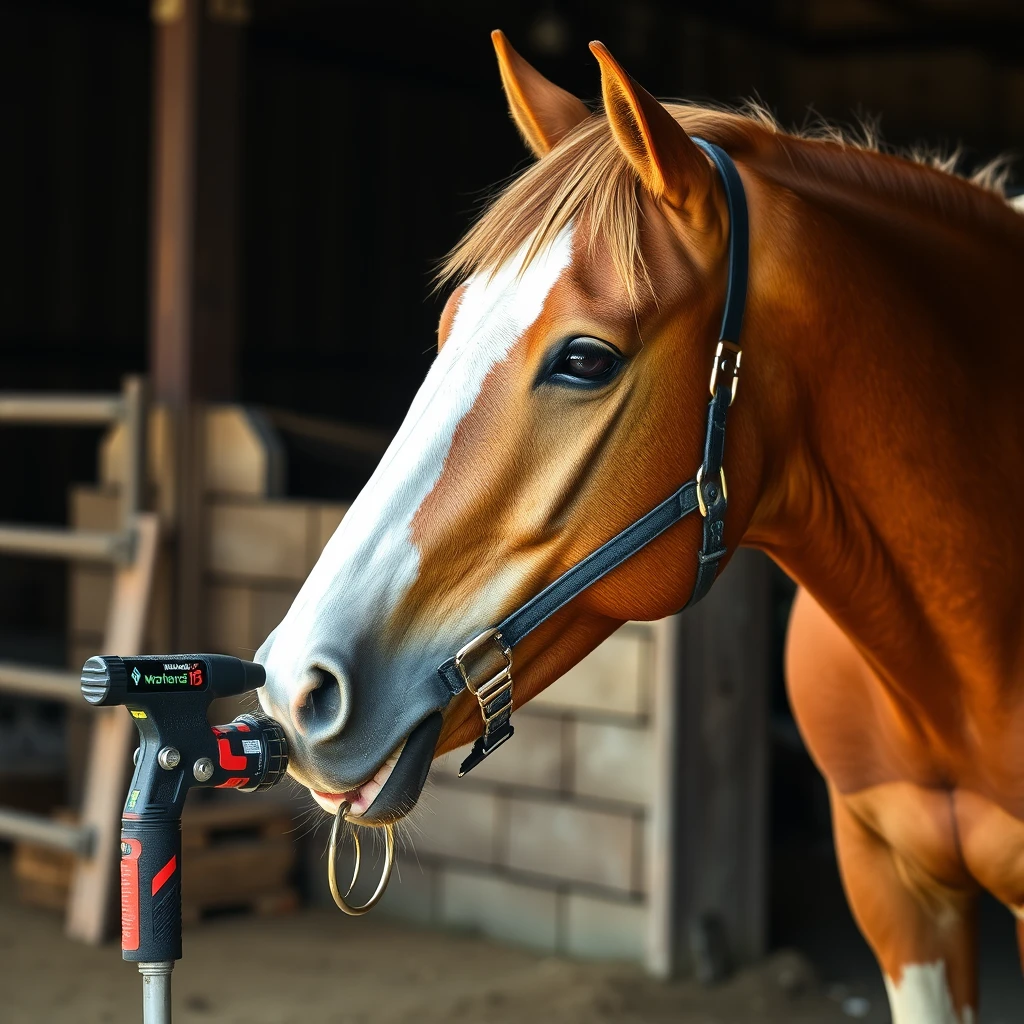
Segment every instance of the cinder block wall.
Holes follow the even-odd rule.
[[[398,866],[380,911],[424,924],[469,929],[539,950],[586,957],[648,960],[653,862],[661,854],[652,848],[653,803],[665,794],[659,782],[659,738],[653,727],[665,623],[629,623],[553,686],[515,713],[516,736],[465,778],[456,777],[465,750],[455,752],[436,764],[420,805],[403,830]],[[345,512],[346,505],[272,499],[262,436],[246,429],[242,410],[219,409],[207,434],[204,648],[248,658],[280,620]],[[102,649],[112,574],[106,566],[79,564],[71,571],[70,660],[74,667]],[[109,529],[118,525],[119,439],[115,431],[101,447],[101,485],[71,490],[71,520],[75,527]],[[169,650],[171,601],[167,565],[158,570],[145,644],[153,652]],[[150,473],[158,509],[167,446],[159,417],[150,431]]]
[[[435,766],[419,808],[413,814],[401,861],[401,879],[392,882],[385,899],[388,912],[425,923],[475,929],[492,937],[547,951],[580,956],[644,961],[647,952],[651,802],[655,787],[655,738],[653,731],[656,625],[630,622],[556,683],[514,713],[515,737],[464,778],[457,778],[458,767],[468,748],[447,756]]]

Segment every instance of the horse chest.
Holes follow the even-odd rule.
[[[934,680],[910,680],[908,691],[918,686],[922,699],[905,701],[884,686],[851,641],[808,593],[801,589],[794,603],[787,642],[786,671],[790,700],[802,734],[816,763],[838,792],[851,794],[892,782],[907,782],[923,788],[950,791],[959,787],[989,796],[1024,819],[1024,700],[976,701],[972,704],[957,698],[946,699]]]

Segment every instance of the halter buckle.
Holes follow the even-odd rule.
[[[486,706],[512,687],[512,651],[502,641],[502,635],[499,629],[491,628],[476,637],[459,650],[454,659],[454,664],[469,691],[478,699],[485,724],[489,721]],[[466,660],[491,643],[493,648],[501,657],[503,665],[481,682],[474,682],[472,675],[472,666],[467,666]]]
[[[708,511],[703,492],[702,479],[704,467],[703,464],[698,470],[695,478],[696,486],[696,491],[699,509],[702,517],[707,518]],[[723,466],[719,466],[719,471],[722,494],[723,499],[728,500],[727,491],[726,479]]]
[[[709,384],[710,393],[714,398],[716,391],[716,386],[719,372],[728,376],[731,370],[731,389],[730,406],[735,399],[738,386],[738,377],[742,354],[740,346],[734,343],[723,339],[718,342]]]

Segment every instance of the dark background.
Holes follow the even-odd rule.
[[[755,2],[482,2],[438,0],[408,3],[254,0],[245,33],[241,125],[238,400],[390,430],[397,426],[431,360],[442,299],[431,292],[432,269],[460,236],[490,190],[526,164],[526,154],[507,115],[488,33],[497,26],[550,78],[588,100],[597,97],[600,79],[586,42],[601,38],[639,81],[658,96],[733,102],[756,95],[788,125],[801,125],[818,114],[844,122],[879,114],[884,135],[893,145],[963,146],[962,168],[1024,146],[1024,3],[990,0],[762,0]],[[147,370],[153,53],[151,20],[146,2],[0,3],[0,389],[117,390],[123,373]],[[69,483],[95,478],[96,431],[0,429],[0,520],[64,522]],[[0,559],[0,654],[22,656],[45,641],[55,663],[63,660],[65,566],[5,558]],[[773,824],[777,850],[788,841],[828,843],[823,791],[788,720],[780,673],[776,683]],[[290,492],[315,497],[350,498],[359,480],[295,450]],[[790,590],[780,579],[777,599],[779,652]]]
[[[469,0],[423,0],[409,3],[252,0],[244,35],[240,129],[236,399],[387,429],[396,427],[430,361],[442,298],[431,292],[432,269],[463,232],[487,195],[528,160],[507,115],[488,33],[497,26],[548,76],[587,100],[597,97],[600,77],[586,41],[599,37],[655,95],[732,102],[756,95],[790,125],[821,115],[844,122],[877,114],[891,144],[964,145],[962,167],[1020,147],[1024,141],[1024,4],[1016,0],[782,0],[480,3]],[[0,389],[116,389],[123,373],[147,370],[153,68],[152,25],[145,0],[0,1]],[[6,428],[0,431],[0,520],[64,522],[69,482],[94,476],[96,432]],[[14,644],[37,632],[63,634],[64,565],[0,559],[0,637]],[[291,462],[291,493],[323,498],[350,498],[360,479],[295,450]]]

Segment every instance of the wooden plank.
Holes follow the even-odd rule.
[[[30,396],[20,392],[0,392],[0,422],[23,424],[68,425],[103,425],[118,422],[122,412],[122,396],[114,394],[92,396],[73,393],[50,393]]]
[[[679,886],[681,881],[677,861],[678,847],[680,843],[680,776],[679,749],[681,741],[683,703],[681,689],[684,683],[679,670],[682,622],[680,614],[654,623],[653,694],[654,710],[652,724],[653,739],[654,779],[650,797],[650,821],[647,846],[648,912],[645,959],[645,967],[654,977],[669,978],[677,971]]]
[[[292,581],[298,587],[306,578],[319,554],[311,543],[311,536],[318,526],[315,510],[306,503],[281,501],[275,502],[242,503],[219,501],[209,503],[207,510],[208,535],[206,567],[214,574],[256,581]]]
[[[75,530],[62,527],[41,527],[10,524],[0,524],[0,551],[34,557],[100,561],[127,561],[131,556],[131,536],[123,532],[105,532],[86,530]]]
[[[40,699],[55,700],[78,704],[82,701],[78,674],[64,671],[41,668],[37,665],[1,661],[0,666],[0,690]]]
[[[768,692],[770,678],[771,564],[762,553],[739,550],[702,604],[680,616],[679,676],[680,710],[676,727],[679,817],[676,833],[676,934],[675,967],[684,965],[709,979],[735,965],[748,963],[764,955],[766,940],[767,854]]]
[[[17,897],[21,904],[63,911],[66,906],[70,881],[74,866],[75,856],[72,852],[21,840],[15,844],[12,865]],[[77,826],[77,816],[67,809],[59,809],[51,816],[54,823],[73,827]]]
[[[182,923],[187,926],[198,924],[206,913],[222,910],[245,910],[259,916],[275,916],[292,912],[299,907],[298,893],[291,887],[272,892],[248,897],[242,900],[218,901],[203,905],[194,903],[187,899],[183,899],[182,910]]]
[[[0,807],[0,837],[44,845],[53,849],[81,852],[87,841],[82,829],[77,826],[39,815]]]
[[[96,709],[85,782],[81,823],[94,831],[91,856],[76,863],[67,909],[66,932],[70,937],[94,944],[102,942],[109,933],[119,846],[119,819],[127,786],[131,752],[135,746],[137,733],[131,718],[122,707]],[[106,650],[129,656],[140,652],[151,590],[159,540],[158,517],[153,513],[141,513],[136,517],[137,543],[135,563],[117,570],[104,645]]]
[[[189,902],[203,904],[243,902],[261,893],[282,888],[286,884],[295,862],[295,845],[288,836],[277,839],[249,840],[219,844],[205,848],[190,850],[188,856],[182,858],[182,894]]]
[[[661,978],[694,971],[706,978],[759,958],[765,952],[767,897],[767,831],[768,703],[772,567],[765,555],[743,549],[737,552],[707,598],[694,608],[655,624],[655,776],[648,853],[650,888],[646,967]]]
[[[284,822],[286,830],[292,827],[291,823],[295,812],[292,806],[278,799],[250,796],[246,800],[226,802],[218,800],[187,805],[181,821],[184,835],[210,830],[243,828],[249,826],[261,826],[269,822],[275,823]]]

